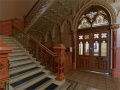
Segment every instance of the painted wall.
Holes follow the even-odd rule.
[[[32,7],[36,2],[38,0],[0,0],[0,20],[2,20],[2,21],[14,18],[17,18],[23,20],[23,16],[27,14]]]
[[[19,26],[22,30],[24,27],[23,20],[23,16],[26,15],[27,15],[27,14],[33,6],[37,1],[38,0],[0,0],[0,35],[11,35],[12,33],[12,19],[13,19],[16,21],[14,22],[18,24],[18,28]],[[18,19],[15,19],[16,18]]]
[[[12,20],[10,18],[9,20],[1,21],[0,22],[0,35],[12,35]],[[17,24],[18,27],[23,30],[24,28],[24,22],[18,19],[14,19],[14,23]]]

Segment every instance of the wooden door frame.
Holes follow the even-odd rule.
[[[104,31],[104,29],[108,29],[109,34],[108,37],[109,35],[108,40],[109,49],[108,47],[109,53],[107,50],[108,54],[108,60],[109,58],[108,64],[110,64],[106,67],[108,67],[108,73],[110,73],[111,61],[111,31],[110,26],[106,25],[107,26],[100,26],[88,28],[80,29],[77,30],[76,35],[76,68],[77,70],[77,66],[78,52],[78,32],[87,33],[93,32],[97,31],[102,28],[102,31]],[[86,29],[87,29],[87,30],[86,31]],[[92,29],[94,30],[91,30]],[[81,31],[78,31],[79,30]]]

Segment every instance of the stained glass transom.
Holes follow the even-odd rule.
[[[92,26],[94,27],[95,26],[108,25],[109,24],[107,20],[103,18],[105,17],[102,15],[98,15],[96,19],[96,21],[94,21]]]
[[[78,29],[84,28],[91,27],[90,23],[86,20],[88,19],[83,18],[85,19],[82,19],[81,23],[78,27]]]
[[[84,15],[81,16],[78,26],[78,29],[80,29],[92,27],[100,26],[105,25],[109,25],[108,18],[105,17],[108,17],[106,13],[102,10],[99,9],[98,11],[89,11],[89,12],[84,14]]]

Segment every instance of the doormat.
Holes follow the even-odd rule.
[[[78,82],[73,81],[68,79],[67,78],[65,83],[60,90],[74,90],[76,87],[78,83]]]

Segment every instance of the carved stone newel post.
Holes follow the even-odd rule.
[[[57,56],[55,57],[56,67],[56,80],[60,81],[64,80],[64,65],[63,65],[65,58],[65,49],[66,49],[64,45],[62,44],[57,44],[59,45],[54,45],[53,49],[56,54],[57,52]]]
[[[5,90],[5,86],[7,82],[8,84],[8,80],[9,76],[8,71],[9,64],[8,63],[8,53],[9,53],[13,50],[7,46],[8,45],[4,43],[3,40],[0,39],[0,90]]]

